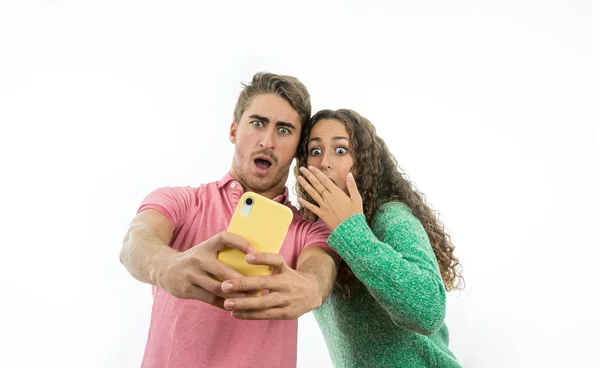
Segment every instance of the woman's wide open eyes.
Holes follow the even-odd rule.
[[[319,148],[314,148],[310,150],[310,155],[314,156],[316,155],[320,155],[321,153],[321,149]]]
[[[337,147],[335,150],[336,154],[339,155],[343,155],[347,153],[348,152],[347,148],[343,147]],[[310,151],[310,155],[314,156],[322,154],[322,150],[319,148],[312,148]]]

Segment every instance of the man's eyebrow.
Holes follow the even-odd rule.
[[[282,126],[288,128],[292,130],[296,130],[296,125],[295,127],[292,123],[280,121],[275,124],[278,126]]]
[[[251,115],[250,114],[249,118],[259,120],[268,123],[269,121],[269,119],[265,117],[255,114]]]

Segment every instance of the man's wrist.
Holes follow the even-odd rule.
[[[321,286],[318,279],[314,274],[310,273],[304,273],[304,275],[309,281],[310,286],[309,291],[309,297],[311,310],[317,309],[323,304],[325,300],[322,295]]]
[[[162,276],[166,268],[170,258],[173,254],[173,249],[169,247],[165,247],[167,248],[162,250],[156,253],[155,258],[151,263],[149,269],[149,277],[152,284],[157,286],[162,287],[161,282]]]

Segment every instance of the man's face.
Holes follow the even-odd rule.
[[[299,115],[287,101],[274,94],[262,94],[254,97],[251,103],[244,112],[239,122],[233,122],[230,128],[230,141],[235,144],[235,152],[232,165],[232,175],[248,190],[271,197],[278,195],[284,186],[288,176],[290,166],[295,154],[300,137],[301,123]]]

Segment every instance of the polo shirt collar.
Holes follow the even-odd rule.
[[[229,171],[221,180],[217,182],[217,188],[219,189],[232,185],[229,183],[236,183],[239,187],[239,189],[244,190],[240,183],[236,181]],[[281,204],[289,204],[289,192],[287,186],[284,189],[284,193],[275,197],[273,200]]]

